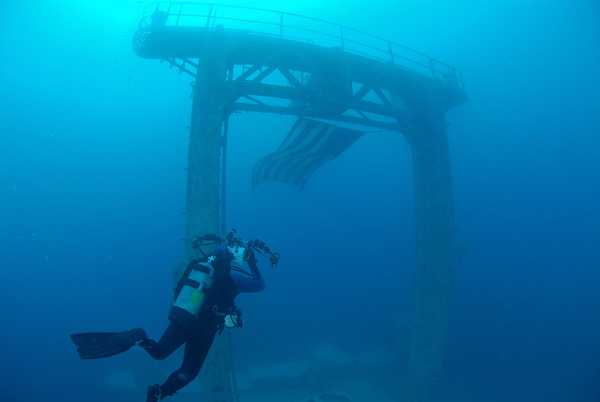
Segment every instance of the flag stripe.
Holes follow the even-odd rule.
[[[296,185],[302,189],[316,168],[338,156],[361,136],[363,132],[347,129],[316,121],[303,118],[299,118],[277,150],[258,161],[254,167],[252,175],[253,189],[264,180],[274,180]]]
[[[285,173],[294,167],[293,160],[298,157],[304,157],[312,149],[318,146],[319,136],[320,131],[316,122],[304,119],[299,119],[294,126],[282,144],[276,152],[262,159],[257,165],[259,168],[258,176],[263,178],[261,181],[270,179],[275,180],[282,180],[277,178],[278,176],[285,177],[290,175]]]

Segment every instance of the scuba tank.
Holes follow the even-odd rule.
[[[183,323],[187,323],[197,317],[203,305],[207,295],[208,290],[212,287],[214,280],[214,269],[210,262],[202,262],[198,260],[193,260],[188,266],[177,286],[175,293],[175,301],[171,309],[169,316]]]

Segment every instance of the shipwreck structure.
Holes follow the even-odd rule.
[[[449,311],[454,251],[453,240],[454,231],[451,174],[445,117],[447,111],[466,102],[468,98],[460,71],[446,64],[393,42],[346,27],[292,14],[257,9],[217,5],[170,2],[156,4],[147,9],[133,40],[134,50],[140,57],[165,61],[194,78],[193,104],[190,129],[186,211],[186,239],[205,233],[223,233],[225,200],[225,169],[228,116],[235,111],[272,113],[317,119],[348,125],[356,125],[396,131],[404,136],[412,148],[416,206],[416,271],[414,309],[405,396],[408,401],[427,401],[441,373]],[[213,401],[232,401],[235,396],[228,359],[213,359],[209,356],[202,380]],[[217,339],[211,353],[227,354],[227,341]],[[194,258],[196,252],[188,243],[187,258]]]

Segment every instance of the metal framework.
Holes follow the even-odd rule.
[[[350,28],[292,14],[260,9],[174,2],[153,4],[144,14],[133,40],[134,51],[141,57],[164,60],[181,72],[194,77],[194,88],[189,150],[186,204],[186,237],[217,232],[224,219],[224,183],[227,119],[232,112],[239,111],[285,114],[333,121],[339,124],[400,131],[412,147],[415,184],[416,244],[416,276],[410,354],[406,379],[406,400],[416,402],[430,401],[441,374],[452,284],[454,222],[450,164],[445,117],[447,110],[465,103],[468,99],[460,71],[446,64],[395,43]],[[205,380],[205,388],[215,390],[210,396],[213,401],[232,402],[233,394],[228,382],[230,366],[218,363],[225,360],[209,357],[210,369]],[[217,341],[210,354],[227,354],[227,348],[223,341]],[[193,250],[188,246],[188,258],[193,258]]]
[[[211,57],[199,45],[211,41],[220,43],[219,57],[224,57],[228,64],[228,92],[230,96],[226,112],[243,111],[296,115],[403,132],[409,131],[416,112],[423,97],[422,90],[425,86],[434,85],[440,93],[447,109],[464,103],[467,99],[461,72],[446,64],[395,43],[349,28],[287,13],[248,8],[185,3],[158,3],[145,13],[134,41],[135,52],[142,57],[163,59],[173,67],[196,78],[200,57]],[[226,24],[266,28],[276,32],[269,33],[229,28]],[[313,29],[299,28],[301,23],[323,26],[340,34],[322,33]],[[277,21],[270,22],[251,20],[244,16],[251,11],[258,12],[260,17]],[[335,42],[333,46],[323,46],[314,42],[322,38]],[[291,40],[301,33],[305,35],[304,40]],[[284,24],[292,18],[297,25]],[[364,42],[347,38],[359,36]],[[406,65],[420,68],[412,70]],[[296,35],[288,34],[292,29]]]
[[[221,5],[206,3],[158,2],[147,7],[139,24],[140,31],[156,23],[156,12],[163,13],[160,23],[166,26],[192,27],[201,27],[215,29],[226,27],[231,30],[243,30],[260,32],[260,35],[329,47],[336,47],[347,53],[352,53],[382,62],[389,63],[419,72],[432,78],[445,80],[447,84],[462,90],[465,89],[461,71],[445,63],[395,42],[352,28],[322,20],[285,12],[257,8]]]

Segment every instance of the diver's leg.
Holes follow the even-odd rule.
[[[161,399],[166,396],[170,396],[193,380],[198,374],[205,360],[209,350],[215,337],[216,329],[205,329],[200,332],[192,332],[186,341],[183,361],[181,367],[170,375],[166,382],[160,386],[160,391]]]
[[[150,339],[146,339],[140,343],[140,346],[146,350],[152,358],[159,360],[163,360],[184,343],[186,338],[187,328],[181,324],[170,320],[170,323],[158,342]]]

